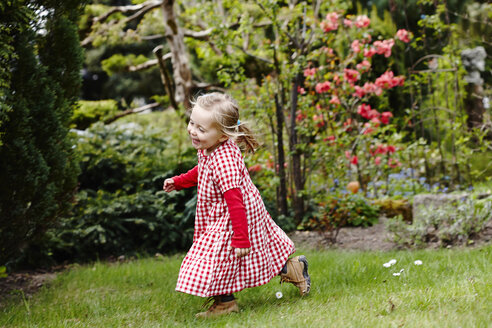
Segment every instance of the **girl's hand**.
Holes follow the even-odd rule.
[[[164,191],[169,192],[176,190],[174,183],[174,180],[171,178],[169,178],[164,181],[163,188]]]
[[[245,256],[249,254],[251,250],[251,248],[235,248],[235,253],[238,258],[244,257]]]

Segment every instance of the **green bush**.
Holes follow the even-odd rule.
[[[77,167],[69,134],[70,118],[80,92],[81,78],[82,52],[76,26],[79,2],[75,1],[56,2],[32,1],[28,4],[20,1],[7,1],[0,4],[0,63],[0,230],[0,268],[13,264],[30,244],[42,238],[48,228],[52,226],[60,216],[66,214],[76,186]],[[37,15],[35,10],[42,10],[45,14]]]
[[[94,123],[114,116],[118,110],[118,106],[116,101],[111,99],[106,100],[92,101],[84,101],[82,100],[78,102],[78,106],[75,110],[71,119],[72,125],[75,125],[75,128],[83,130],[88,128]]]
[[[480,232],[484,227],[488,220],[492,219],[492,203],[490,199],[482,200],[478,200],[469,198],[463,201],[456,202],[438,207],[431,206],[427,208],[422,208],[422,212],[421,219],[415,219],[410,225],[400,217],[388,221],[387,225],[389,231],[393,233],[393,237],[394,241],[404,246],[417,247],[421,247],[431,243],[436,243],[442,246],[454,244],[465,244],[469,242],[471,238]]]
[[[72,209],[72,216],[64,218],[55,229],[51,229],[43,242],[30,249],[25,261],[29,263],[39,265],[46,261],[57,262],[66,260],[75,261],[85,261],[103,257],[127,254],[162,252],[167,253],[185,249],[191,244],[196,202],[196,189],[192,188],[181,192],[166,193],[162,191],[163,179],[184,172],[196,165],[196,151],[190,147],[178,154],[178,149],[171,146],[173,141],[168,138],[165,129],[150,126],[144,127],[137,123],[129,123],[105,125],[98,123],[85,131],[79,131],[76,151],[80,160],[79,191],[76,197],[76,202]]]
[[[328,233],[328,236],[334,243],[341,227],[350,226],[361,226],[366,227],[377,223],[379,216],[379,207],[368,200],[359,194],[346,193],[342,194],[327,194],[320,196],[323,200],[318,200],[318,209],[314,216],[307,219],[298,227],[303,230],[309,230],[322,231]]]

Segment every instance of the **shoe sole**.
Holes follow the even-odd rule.
[[[308,263],[307,259],[304,255],[300,255],[302,256],[299,256],[298,261],[303,263],[304,265],[303,273],[303,277],[306,279],[307,289],[305,293],[302,295],[308,294],[310,291],[311,282],[310,277],[308,273]]]

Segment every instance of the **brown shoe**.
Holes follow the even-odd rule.
[[[235,299],[230,301],[225,302],[221,301],[221,296],[215,296],[212,298],[214,302],[207,311],[198,313],[196,315],[197,318],[206,318],[219,316],[228,314],[234,312],[239,312],[239,308]],[[206,302],[205,304],[205,305],[210,302]]]
[[[301,296],[307,295],[310,291],[311,282],[310,277],[308,273],[308,263],[306,257],[303,255],[292,258],[286,261],[286,263],[280,274],[281,278],[281,283],[288,282],[294,284],[297,288],[298,286]]]

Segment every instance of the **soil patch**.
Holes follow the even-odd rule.
[[[323,233],[314,231],[296,231],[289,234],[289,236],[294,242],[297,248],[312,249],[339,249],[371,251],[388,251],[404,248],[393,242],[391,233],[386,230],[386,223],[387,219],[383,217],[379,219],[378,223],[370,227],[347,227],[341,228],[335,243],[332,243]],[[478,234],[472,237],[469,244],[466,247],[477,247],[492,243],[492,220],[489,220],[483,230]],[[441,246],[437,243],[432,243],[427,245],[428,248],[438,248]],[[463,245],[452,246],[455,247],[464,247]]]

